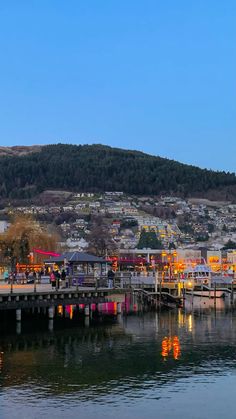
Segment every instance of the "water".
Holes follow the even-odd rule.
[[[30,325],[22,322],[21,334],[16,335],[15,328],[1,335],[0,342],[0,418],[73,418],[100,419],[117,417],[126,419],[135,418],[161,419],[176,418],[199,419],[224,418],[228,419],[236,417],[235,391],[236,385],[236,310],[225,307],[223,301],[219,301],[215,310],[211,303],[202,301],[201,308],[186,305],[185,310],[124,316],[105,323],[99,323],[85,327],[83,322],[57,320],[54,324],[54,330],[49,332],[47,322],[43,323],[37,333],[38,325],[34,323]]]

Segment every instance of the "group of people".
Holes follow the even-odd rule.
[[[10,272],[6,269],[3,276],[5,282],[10,284],[13,283],[19,284],[32,283],[41,283],[41,277],[45,275],[50,277],[50,282],[53,289],[65,288],[68,286],[67,281],[67,273],[65,269],[60,270],[54,270],[45,272],[43,269],[41,271],[37,270],[27,270],[23,272]],[[114,283],[115,273],[111,268],[107,273],[107,284],[108,288],[114,288]]]
[[[3,276],[4,281],[7,283],[14,283],[21,284],[28,283],[32,283],[35,281],[39,283],[40,283],[41,277],[42,276],[44,272],[42,271],[37,271],[35,270],[31,271],[27,270],[24,272],[15,272],[17,271],[10,272],[7,270],[5,270]]]
[[[67,284],[67,274],[65,270],[65,269],[60,270],[62,271],[56,270],[51,271],[50,276],[50,280],[52,287],[52,289],[66,288],[69,284]],[[114,285],[115,273],[112,269],[110,269],[107,274],[107,284],[108,288],[113,288],[115,284]]]

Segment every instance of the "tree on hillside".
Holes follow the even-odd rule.
[[[228,240],[227,242],[221,250],[225,250],[236,249],[236,242],[232,241],[233,240]]]
[[[162,243],[158,238],[155,232],[156,231],[152,231],[148,232],[143,229],[141,232],[138,244],[137,243],[137,248],[140,249],[148,248],[153,249],[162,249],[163,247]]]

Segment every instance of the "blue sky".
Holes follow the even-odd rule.
[[[141,150],[145,152],[208,168],[230,171],[236,171],[236,3],[232,0],[200,0],[196,1],[184,0],[27,0],[0,0],[0,145],[25,145],[54,143],[58,142],[80,144],[102,143],[118,147]]]

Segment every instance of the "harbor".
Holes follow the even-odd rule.
[[[53,329],[48,328],[48,322],[35,314],[33,323],[28,318],[22,324],[20,333],[15,330],[14,322],[10,322],[8,328],[0,337],[0,374],[1,396],[0,417],[17,418],[17,410],[20,405],[22,417],[42,417],[46,413],[55,417],[65,410],[68,417],[79,415],[92,419],[104,417],[108,419],[116,412],[125,417],[143,418],[144,410],[151,419],[157,418],[157,412],[160,417],[171,417],[175,408],[174,418],[186,415],[186,406],[183,401],[189,399],[188,406],[191,411],[191,418],[219,418],[222,413],[222,384],[224,388],[224,400],[227,404],[228,418],[234,418],[233,391],[235,380],[236,311],[222,299],[218,299],[215,306],[209,298],[204,306],[188,307],[173,310],[141,313],[127,312],[117,316],[106,316],[102,322],[96,317],[90,319],[89,323],[75,311],[71,315],[68,307],[64,317],[56,316]],[[214,403],[210,403],[211,398],[204,389],[211,384],[214,389]],[[190,398],[193,390],[196,397]]]
[[[215,384],[214,393],[219,401],[222,383],[227,392],[225,399],[228,403],[229,418],[234,417],[234,406],[232,402],[232,389],[235,383],[236,293],[235,270],[226,266],[216,272],[203,258],[197,258],[179,263],[177,250],[172,252],[161,251],[158,257],[164,260],[154,260],[151,254],[141,262],[134,258],[134,263],[117,257],[99,257],[83,252],[70,252],[45,258],[40,264],[16,265],[16,271],[8,275],[5,268],[0,285],[0,376],[1,396],[0,417],[17,418],[17,406],[21,406],[21,417],[37,418],[47,415],[72,418],[78,415],[92,419],[109,418],[115,413],[131,419],[135,417],[142,419],[145,413],[151,419],[158,417],[182,417],[185,413],[185,400],[189,400],[188,408],[192,418],[221,419],[222,403],[217,401],[205,408],[209,400],[202,388]],[[190,397],[193,388],[196,397]]]

